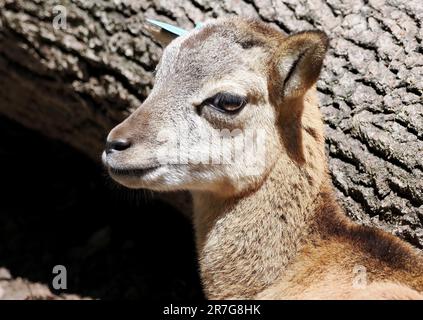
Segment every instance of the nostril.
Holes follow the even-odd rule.
[[[129,140],[127,139],[119,139],[117,140],[107,141],[106,144],[106,153],[109,153],[113,151],[113,150],[118,151],[122,151],[130,147],[131,144]]]

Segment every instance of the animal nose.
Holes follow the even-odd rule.
[[[116,139],[118,140],[107,141],[106,144],[106,153],[108,154],[114,151],[122,151],[127,149],[130,147],[131,143],[128,139]]]

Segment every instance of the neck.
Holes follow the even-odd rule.
[[[327,178],[325,172],[306,163],[302,166],[297,166],[291,160],[281,157],[261,186],[255,191],[240,198],[224,199],[209,193],[193,193],[194,207],[194,219],[197,247],[203,284],[207,296],[212,299],[233,298],[253,298],[256,294],[272,284],[282,276],[290,262],[296,255],[308,233],[308,227],[311,223],[321,185]]]

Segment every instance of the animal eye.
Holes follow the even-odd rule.
[[[234,114],[242,110],[242,108],[246,105],[247,101],[246,97],[241,96],[224,92],[221,92],[210,98],[206,100],[203,104],[211,107],[221,112],[225,113]]]

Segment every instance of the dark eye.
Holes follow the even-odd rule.
[[[242,110],[242,108],[246,105],[247,101],[246,97],[234,94],[223,92],[221,92],[203,102],[203,105],[207,105],[221,112],[225,113],[234,114]]]

